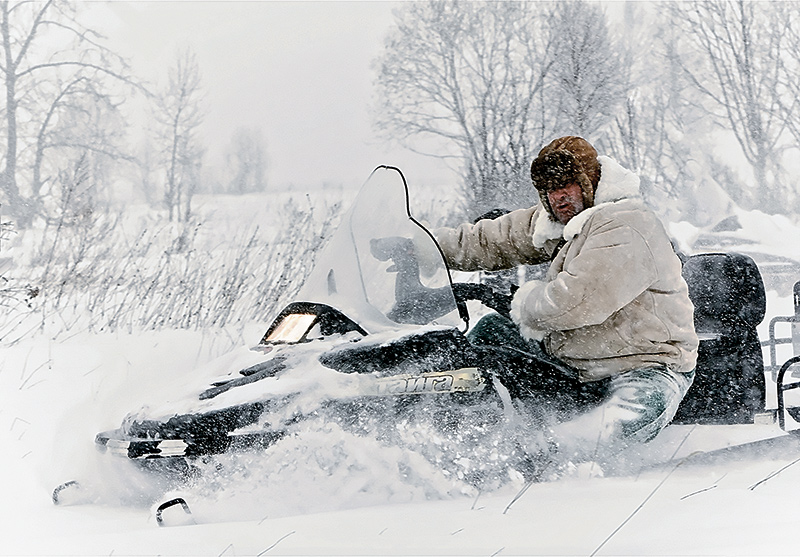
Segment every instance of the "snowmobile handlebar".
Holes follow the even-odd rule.
[[[485,306],[494,310],[505,317],[510,318],[511,301],[513,297],[513,293],[509,295],[504,294],[497,291],[487,284],[477,283],[453,283],[453,291],[457,302],[465,302],[469,300],[475,300],[480,302]]]

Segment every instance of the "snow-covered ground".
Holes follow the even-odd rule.
[[[40,338],[5,350],[0,377],[0,441],[3,447],[0,554],[7,555],[514,555],[646,555],[790,555],[798,552],[794,530],[800,486],[800,466],[791,466],[761,485],[756,485],[800,456],[797,449],[778,458],[728,460],[714,464],[686,464],[648,470],[621,477],[593,477],[588,469],[560,481],[533,485],[513,503],[522,482],[512,482],[498,492],[479,494],[465,490],[421,462],[412,473],[398,469],[398,451],[334,430],[310,433],[300,444],[286,444],[270,462],[249,462],[224,480],[188,492],[194,523],[184,523],[180,509],[169,510],[174,527],[158,528],[152,506],[171,495],[143,482],[128,465],[93,450],[94,433],[112,426],[168,373],[183,374],[208,357],[210,342],[203,334],[178,331],[135,335],[81,335],[54,344]],[[104,493],[98,503],[54,506],[49,498],[55,485],[74,477]],[[713,433],[683,429],[669,440],[675,443]]]
[[[164,512],[170,528],[157,527],[153,506],[178,493],[143,477],[126,463],[94,451],[95,433],[118,426],[122,418],[165,384],[178,384],[197,367],[238,344],[257,344],[266,323],[253,323],[231,330],[93,333],[39,334],[0,349],[0,475],[2,479],[0,555],[722,555],[797,555],[795,527],[800,491],[800,449],[796,447],[777,456],[752,454],[705,464],[692,458],[662,467],[646,467],[621,476],[601,476],[587,466],[556,482],[535,484],[521,494],[522,479],[514,479],[495,492],[479,493],[421,460],[371,439],[356,437],[332,426],[322,426],[281,442],[264,458],[249,456],[225,462],[225,473],[182,490],[194,511],[190,519],[177,507]],[[648,450],[648,454],[682,457],[698,447],[724,446],[729,438],[743,440],[755,430],[733,425],[721,436],[714,430],[684,426],[666,431]],[[790,292],[768,292],[768,316],[792,313]],[[747,213],[740,236],[771,230],[775,220]],[[78,478],[85,490],[64,493],[64,505],[54,506],[50,496],[56,484]],[[782,256],[795,256],[785,235],[780,242],[773,237],[756,238],[758,245],[783,247]]]

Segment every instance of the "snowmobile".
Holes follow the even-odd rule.
[[[473,345],[465,334],[471,322],[467,302],[475,299],[486,307],[507,314],[509,296],[484,283],[455,283],[433,236],[410,214],[408,186],[400,169],[381,165],[371,173],[295,299],[275,317],[258,345],[237,350],[197,372],[195,383],[176,393],[165,393],[162,407],[152,406],[126,416],[120,428],[97,434],[96,445],[102,451],[148,466],[178,465],[185,468],[198,459],[232,451],[263,450],[274,444],[310,415],[326,414],[357,429],[367,415],[390,422],[423,410],[446,433],[456,434],[472,411],[470,424],[488,428],[502,420],[510,403],[526,398],[532,356],[509,347]],[[695,382],[678,410],[674,422],[659,437],[682,427],[767,424],[768,434],[758,433],[759,439],[785,436],[800,425],[800,408],[787,403],[786,392],[800,387],[800,380],[783,384],[800,357],[792,357],[782,365],[776,364],[776,347],[793,341],[774,336],[774,324],[782,320],[795,328],[800,324],[800,282],[795,287],[795,316],[773,319],[768,340],[760,343],[756,329],[766,312],[765,288],[757,266],[748,256],[732,253],[694,255],[684,258],[684,273],[696,311],[696,327],[701,339]],[[775,377],[777,406],[767,410],[766,375]],[[431,261],[421,262],[417,256],[420,242],[428,244]],[[764,367],[761,347],[769,347],[771,362]]]

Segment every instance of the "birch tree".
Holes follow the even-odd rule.
[[[115,88],[121,85],[137,86],[128,74],[125,61],[103,45],[104,37],[97,31],[84,26],[79,22],[78,5],[62,0],[39,2],[0,0],[0,71],[5,101],[2,117],[4,131],[3,166],[0,176],[0,193],[10,215],[21,229],[28,226],[36,215],[47,216],[45,201],[58,190],[54,183],[59,172],[87,153],[115,158],[123,156],[123,152],[111,138],[116,132],[109,129],[119,119],[118,107],[122,99]]]
[[[163,172],[164,188],[163,202],[171,221],[187,221],[191,212],[191,200],[199,184],[204,149],[198,136],[198,128],[203,123],[202,95],[200,70],[193,52],[186,50],[178,55],[174,65],[169,69],[167,85],[155,96],[155,118]]]
[[[235,130],[232,136],[226,155],[226,164],[230,178],[230,183],[228,189],[231,193],[240,194],[263,191],[266,187],[266,153],[262,134],[259,129],[242,127]]]

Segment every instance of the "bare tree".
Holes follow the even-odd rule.
[[[63,172],[74,167],[79,159],[86,168],[87,194],[92,205],[96,206],[104,194],[107,202],[111,196],[112,169],[117,168],[120,162],[130,163],[135,160],[127,153],[125,145],[125,120],[120,110],[121,102],[91,81],[79,78],[63,88],[62,93],[54,98],[36,132],[31,169],[31,188],[33,196],[40,199],[46,215],[51,215],[50,220],[59,218],[59,206],[63,204],[63,200],[58,199],[60,177]],[[61,85],[56,80],[53,85]]]
[[[163,199],[158,174],[160,166],[161,153],[157,149],[152,141],[145,140],[139,149],[139,154],[136,161],[136,170],[138,187],[143,196],[146,203],[152,207],[161,206]]]
[[[662,20],[651,18],[650,6],[639,3],[627,3],[620,24],[624,28],[628,41],[625,54],[621,56],[627,69],[630,86],[624,105],[614,111],[613,124],[601,136],[598,145],[601,150],[615,157],[640,175],[642,192],[654,207],[665,213],[679,205],[680,211],[694,213],[697,207],[692,188],[698,177],[692,173],[703,166],[689,163],[700,155],[695,138],[704,136],[708,131],[705,114],[697,109],[698,95],[684,79],[679,61],[675,54],[675,45],[680,39],[673,27]]]
[[[786,39],[782,56],[781,93],[779,97],[783,116],[786,121],[789,131],[794,139],[794,144],[800,148],[800,3],[794,2],[784,2],[775,6],[779,17],[786,22]],[[794,184],[790,183],[786,185],[795,192],[800,188],[800,182],[796,178]],[[800,210],[800,196],[797,197],[793,207],[795,211]]]
[[[36,215],[42,213],[44,197],[54,192],[53,182],[59,171],[87,152],[118,158],[122,153],[109,139],[109,114],[116,113],[121,98],[115,98],[112,87],[119,84],[133,84],[124,61],[102,44],[103,38],[99,33],[80,24],[76,7],[66,0],[48,0],[44,2],[0,1],[0,38],[2,53],[0,68],[5,96],[5,110],[1,113],[5,127],[4,167],[0,176],[0,189],[12,216],[20,227],[26,227]],[[20,183],[26,184],[27,188],[20,188]]]
[[[552,37],[548,29],[548,5],[510,2],[460,2],[453,0],[431,0],[405,4],[395,13],[395,25],[385,42],[385,51],[379,60],[377,81],[379,96],[377,123],[380,129],[414,149],[412,141],[418,138],[435,138],[455,147],[463,164],[465,204],[470,212],[481,212],[501,206],[510,208],[531,204],[533,198],[527,175],[533,149],[538,148],[554,127],[552,116],[546,109],[546,80],[554,62]]]
[[[420,137],[435,137],[454,147],[463,163],[465,205],[475,213],[499,207],[514,208],[536,202],[528,175],[528,166],[540,147],[556,135],[579,134],[596,139],[613,120],[614,110],[624,103],[630,85],[620,44],[611,40],[605,14],[600,6],[582,0],[548,3],[514,2],[467,2],[431,0],[420,3],[409,3],[396,12],[396,25],[388,37],[378,66],[379,108],[378,127],[409,146]]]
[[[586,137],[596,137],[603,128],[613,120],[618,108],[622,106],[630,89],[629,66],[621,45],[611,39],[606,17],[601,5],[583,0],[570,0],[557,3],[552,23],[553,40],[557,62],[553,67],[552,76],[555,93],[553,97],[556,103],[561,127],[565,133],[580,135]]]
[[[200,71],[193,52],[186,50],[178,55],[174,66],[169,69],[167,86],[155,96],[155,118],[157,125],[157,133],[161,151],[165,186],[163,199],[171,221],[185,221],[189,217],[192,197],[198,186],[204,151],[196,132],[203,121],[201,79]]]
[[[735,193],[738,201],[770,211],[781,212],[786,210],[787,195],[794,195],[786,185],[786,176],[781,159],[789,123],[781,108],[784,104],[781,85],[787,78],[784,52],[789,49],[797,19],[783,14],[789,7],[773,2],[763,3],[746,0],[705,0],[666,4],[672,23],[683,32],[684,48],[681,58],[683,71],[693,85],[705,98],[707,111],[721,127],[732,132],[745,158],[752,168],[757,188],[744,188]],[[691,51],[700,53],[700,64],[693,64],[689,58]]]
[[[264,191],[266,184],[266,154],[261,131],[256,128],[246,128],[242,127],[233,132],[226,156],[226,161],[230,179],[229,192],[239,194]]]

